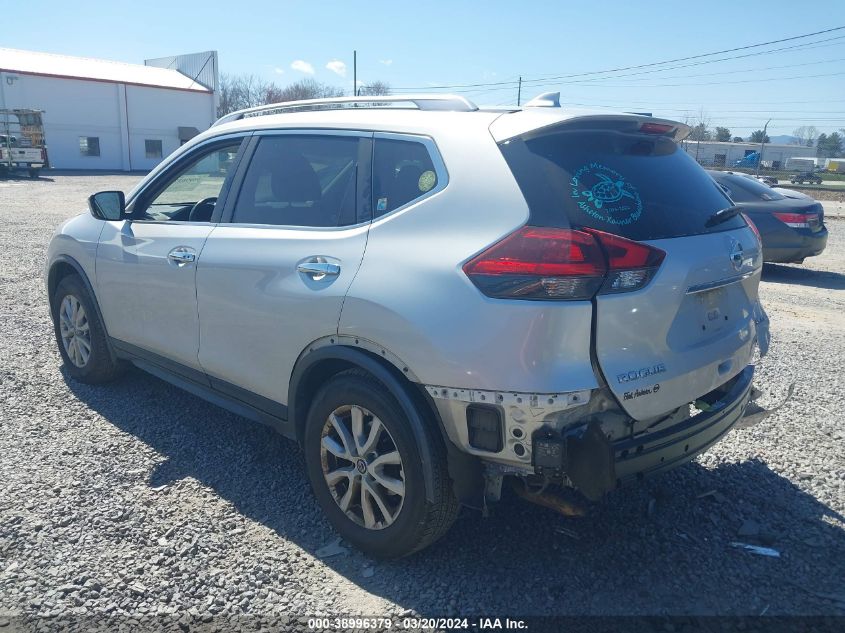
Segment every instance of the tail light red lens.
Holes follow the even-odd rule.
[[[525,226],[487,249],[465,264],[463,270],[478,288],[488,296],[500,298],[560,300],[583,300],[592,298],[597,293],[630,291],[644,287],[659,267],[666,253],[658,249],[614,235],[590,229],[580,230]]]
[[[608,233],[592,229],[585,229],[597,238],[605,253],[608,263],[608,274],[599,294],[615,293],[636,290],[646,286],[659,268],[665,257],[665,252],[653,247]]]
[[[788,226],[795,228],[810,228],[819,224],[819,215],[816,213],[803,214],[799,213],[787,213],[777,212],[772,214]]]
[[[758,247],[762,247],[762,238],[759,230],[749,216],[744,213],[741,214],[747,224],[754,234],[758,243]]]

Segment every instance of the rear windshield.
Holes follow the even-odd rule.
[[[727,190],[726,191],[733,201],[738,202],[751,202],[781,200],[785,197],[768,186],[756,180],[749,177],[736,174],[728,174],[717,172],[710,172],[714,179]]]
[[[603,130],[579,130],[546,132],[538,136],[514,139],[501,143],[500,147],[529,205],[532,225],[567,227],[587,227],[609,232],[634,240],[648,240],[720,231],[744,226],[744,221],[737,216],[709,229],[705,224],[715,212],[730,206],[731,202],[708,174],[670,138]]]

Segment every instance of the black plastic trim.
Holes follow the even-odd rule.
[[[298,360],[291,377],[288,402],[289,422],[301,431],[310,402],[299,402],[299,392],[300,385],[306,384],[310,372],[324,361],[344,361],[365,370],[382,383],[397,401],[404,412],[413,432],[418,448],[425,481],[426,493],[428,501],[434,501],[434,483],[433,460],[425,433],[425,419],[416,405],[414,396],[410,390],[410,385],[405,383],[383,364],[362,350],[342,345],[335,345],[320,348],[308,352]]]
[[[88,292],[95,309],[97,316],[106,336],[108,344],[110,356],[114,359],[117,357],[108,334],[107,325],[101,311],[93,286],[84,270],[79,262],[67,255],[59,255],[51,262],[47,280],[48,302],[50,306],[51,321],[53,317],[53,284],[52,282],[55,272],[57,264],[63,263],[71,266],[82,280],[83,284]]]
[[[209,377],[203,372],[117,339],[111,338],[110,342],[119,357],[130,361],[141,369],[214,404],[246,418],[272,427],[283,435],[291,439],[296,439],[295,429],[292,423],[288,423],[286,406],[221,380]]]

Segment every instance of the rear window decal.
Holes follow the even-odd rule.
[[[418,189],[422,192],[428,192],[435,186],[436,182],[436,175],[432,170],[427,170],[422,173],[419,178],[418,183]]]
[[[637,189],[616,170],[596,162],[591,162],[579,168],[572,176],[570,180],[571,196],[582,211],[597,219],[611,224],[624,226],[636,222],[642,214],[643,204]]]
[[[387,211],[388,201],[386,197],[384,198],[379,198],[377,202],[377,206],[376,210],[379,212]]]

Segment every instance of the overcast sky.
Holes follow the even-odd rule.
[[[140,2],[42,0],[4,3],[1,46],[142,63],[143,59],[213,49],[219,52],[221,72],[252,73],[282,85],[307,76],[352,90],[352,50],[357,48],[359,81],[385,80],[396,89],[440,90],[431,86],[449,86],[481,104],[514,104],[517,97],[516,78],[524,77],[523,99],[544,91],[561,90],[562,103],[638,110],[678,119],[696,118],[702,107],[712,126],[724,125],[744,137],[771,118],[770,134],[789,133],[801,124],[814,125],[823,132],[845,127],[845,29],[796,40],[680,62],[599,74],[574,75],[653,63],[734,48],[845,26],[845,3],[841,0],[802,4],[791,0],[686,3],[606,0],[577,2],[549,1],[469,2],[429,0],[421,2],[361,2],[253,0],[246,2],[187,2],[150,0]]]

